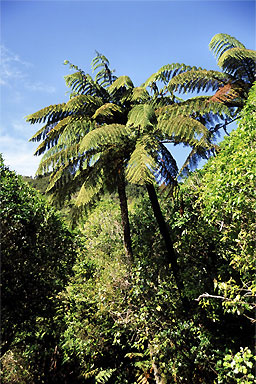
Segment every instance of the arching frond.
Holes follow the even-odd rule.
[[[218,64],[225,72],[230,74],[236,78],[242,80],[246,82],[253,83],[255,79],[256,69],[256,51],[246,49],[242,48],[232,48],[222,54],[219,59]]]
[[[219,57],[225,52],[230,49],[238,47],[239,48],[245,48],[245,46],[239,41],[235,38],[227,34],[220,33],[218,34],[214,35],[209,44],[209,48],[214,54],[217,58]]]
[[[202,159],[207,159],[215,153],[216,145],[209,143],[208,146],[200,145],[200,143],[198,143],[198,145],[192,149],[184,163],[179,172],[178,176],[180,176],[186,174],[189,170],[193,170],[194,169],[198,166],[198,162]]]
[[[81,115],[81,112],[89,112],[94,113],[96,109],[100,107],[103,103],[102,99],[100,97],[87,95],[78,95],[76,96],[71,98],[66,104],[64,108],[64,111],[69,111],[67,112],[75,113],[79,112]]]
[[[87,178],[86,182],[84,182],[82,186],[76,199],[76,206],[80,206],[87,205],[101,190],[103,186],[103,181],[102,177],[98,173],[97,178]]]
[[[211,102],[218,103],[222,103],[222,105],[224,105],[223,103],[227,103],[232,101],[232,105],[235,106],[239,106],[239,107],[243,105],[243,101],[241,99],[240,94],[244,92],[244,89],[243,89],[235,84],[237,83],[230,84],[232,83],[229,83],[218,89],[216,93],[211,97],[209,101]]]
[[[123,113],[123,108],[113,103],[106,103],[98,108],[95,112],[92,118],[96,120],[100,120],[100,122],[108,122],[112,118]]]
[[[37,171],[37,175],[43,175],[49,172],[49,170],[55,170],[62,166],[62,167],[66,167],[72,163],[73,163],[74,159],[78,157],[79,155],[79,146],[78,144],[74,144],[69,146],[58,145],[51,148],[46,152],[42,159],[40,163]]]
[[[114,71],[109,68],[109,62],[107,58],[103,55],[96,51],[96,56],[92,61],[92,70],[95,71],[100,68],[101,68],[97,73],[95,77],[95,82],[99,84],[103,87],[106,87],[110,85],[116,80],[116,76],[113,75]]]
[[[98,148],[98,149],[102,148],[107,145],[113,145],[120,142],[124,136],[128,136],[131,132],[130,128],[124,125],[118,124],[112,124],[108,125],[104,125],[88,133],[84,138],[81,143],[80,148],[81,153],[85,152],[89,150]]]
[[[230,79],[228,75],[217,71],[209,70],[211,71],[203,70],[192,70],[187,72],[179,74],[171,79],[167,87],[170,92],[178,91],[179,92],[199,92],[213,90],[213,91],[226,84]]]
[[[156,121],[156,117],[153,107],[148,104],[138,104],[140,105],[135,105],[131,110],[128,115],[128,120],[127,124],[132,126],[136,128],[137,127],[145,128],[151,126],[151,128]]]
[[[133,102],[147,102],[150,98],[150,96],[147,90],[143,87],[135,87],[132,91],[132,93],[130,97],[130,100]]]
[[[158,81],[162,81],[166,83],[170,80],[170,78],[175,76],[181,73],[187,71],[196,70],[200,70],[203,68],[199,67],[200,68],[188,66],[182,63],[183,64],[177,63],[171,63],[173,64],[169,64],[165,65],[159,69],[156,73],[152,74],[146,81],[146,82],[141,85],[144,87],[150,86],[153,83]]]
[[[161,116],[167,115],[170,117],[176,117],[180,115],[185,116],[203,116],[209,113],[216,114],[222,116],[222,115],[231,116],[231,111],[226,105],[214,102],[211,96],[201,96],[197,97],[194,97],[179,103],[176,103],[172,105],[168,105],[160,108],[156,110],[156,115],[160,117]]]
[[[63,131],[67,126],[69,126],[77,121],[75,117],[71,116],[69,116],[63,119],[58,123],[48,132],[47,137],[48,139],[53,140],[57,140]]]
[[[47,124],[41,128],[28,140],[33,142],[40,141],[45,138],[50,131],[56,124]]]
[[[182,116],[180,115],[175,117],[163,117],[159,119],[157,127],[158,130],[166,135],[167,138],[176,144],[181,143],[194,147],[201,140],[208,141],[209,132],[205,126],[197,120],[190,117]]]
[[[159,148],[157,158],[157,170],[155,175],[157,180],[160,185],[164,182],[164,189],[162,189],[166,192],[171,193],[176,184],[176,179],[178,172],[178,167],[176,162],[172,155],[163,143],[159,143]]]
[[[106,89],[99,84],[93,80],[93,78],[88,74],[87,74],[80,72],[75,72],[75,73],[68,75],[64,76],[65,82],[66,80],[66,85],[72,90],[71,97],[78,95],[82,95],[97,96],[101,97],[105,100],[106,100],[110,97]]]
[[[154,180],[154,174],[156,170],[156,161],[152,155],[156,150],[156,145],[151,136],[147,135],[144,135],[143,138],[137,141],[135,149],[132,154],[128,163],[127,168],[126,174],[127,178],[131,183],[138,184],[142,185],[148,183],[152,183]]]
[[[109,93],[116,93],[114,92],[118,90],[122,87],[124,87],[127,88],[125,89],[134,88],[134,86],[132,80],[127,76],[121,76],[117,78],[108,88]]]
[[[68,113],[64,111],[65,106],[65,102],[61,104],[51,105],[40,110],[30,115],[26,116],[26,121],[31,123],[31,124],[44,122],[47,120],[48,124],[59,120],[65,117],[69,114]]]

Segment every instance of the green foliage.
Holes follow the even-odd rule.
[[[106,57],[98,53],[92,64],[95,78],[66,61],[75,72],[65,78],[70,91],[70,99],[67,103],[49,107],[28,117],[28,121],[47,123],[31,138],[36,141],[43,140],[36,153],[45,153],[38,171],[43,174],[53,167],[49,190],[63,192],[66,201],[75,193],[77,210],[82,213],[81,204],[91,204],[91,210],[84,214],[79,224],[80,241],[78,245],[56,215],[28,186],[20,186],[20,181],[3,167],[4,180],[10,181],[4,185],[3,196],[12,210],[4,216],[4,229],[8,235],[4,268],[10,275],[5,294],[15,306],[4,313],[6,330],[3,369],[7,382],[65,382],[129,384],[174,383],[180,384],[255,383],[252,372],[254,367],[253,348],[255,297],[255,224],[256,211],[255,84],[250,90],[248,101],[241,113],[241,109],[252,85],[251,74],[255,65],[254,54],[229,35],[219,34],[209,44],[224,72],[210,71],[178,64],[165,65],[142,86],[135,88],[129,76],[115,77]],[[166,261],[166,250],[143,184],[162,182],[161,190],[170,192],[178,173],[176,162],[165,146],[167,142],[191,146],[191,151],[182,169],[189,168],[199,158],[215,155],[202,170],[190,174],[178,184],[175,200],[164,194],[158,196],[170,229],[178,267],[189,304],[186,311],[182,305],[175,275]],[[127,263],[122,241],[123,216],[119,212],[116,195],[106,193],[113,190],[122,175],[139,187],[127,185],[134,263]],[[242,115],[238,128],[217,147],[213,144],[215,133],[237,115]],[[211,89],[216,93],[212,96],[201,96],[184,101],[174,96],[173,91],[207,91]],[[72,270],[69,256],[75,253],[76,257]],[[96,197],[101,198],[96,206],[92,204]],[[11,229],[6,229],[11,219]],[[55,367],[49,374],[49,366]]]
[[[229,35],[220,33],[214,36],[209,45],[210,48],[218,59],[218,64],[222,72],[187,66],[183,64],[173,64],[162,67],[159,71],[152,75],[143,86],[149,86],[153,84],[157,81],[164,82],[166,89],[172,93],[176,91],[185,93],[192,92],[201,92],[216,91],[211,100],[217,103],[224,103],[229,107],[239,108],[235,112],[239,112],[248,96],[248,92],[255,80],[256,60],[256,52],[252,50],[246,49],[244,45],[235,38]]]
[[[62,290],[67,281],[75,256],[75,239],[56,213],[35,190],[26,183],[18,176],[6,168],[1,160],[0,174],[1,178],[0,196],[1,200],[1,248],[2,263],[1,267],[2,299],[2,324],[3,378],[12,382],[30,382],[29,377],[35,377],[39,372],[42,378],[49,374],[49,367],[54,358],[54,351],[61,329],[61,324],[56,309],[58,292]]]
[[[256,357],[252,354],[251,350],[246,347],[244,348],[240,348],[240,351],[234,354],[233,354],[231,350],[223,357],[223,360],[218,360],[216,369],[218,373],[218,379],[217,383],[229,384],[233,383],[244,384],[256,384],[255,374],[255,365]]]

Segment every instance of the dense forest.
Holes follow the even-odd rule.
[[[27,117],[27,122],[44,124],[30,140],[41,141],[35,153],[43,156],[35,180],[20,176],[6,167],[2,158],[0,167],[1,181],[2,305],[1,372],[3,383],[36,384],[42,383],[183,384],[256,384],[254,339],[255,333],[256,179],[256,85],[254,81],[256,52],[245,48],[237,39],[225,34],[217,34],[210,43],[210,48],[216,56],[221,72],[177,64],[166,64],[139,87],[135,87],[128,76],[115,76],[106,57],[98,53],[92,64],[94,77],[67,61],[73,73],[64,77],[71,94],[68,102],[49,106]],[[171,145],[183,145],[191,149],[180,170],[172,154]],[[237,120],[237,128],[229,132],[227,126]],[[197,170],[197,163],[205,158],[205,165]],[[225,133],[224,139],[217,144],[219,132]],[[182,93],[192,94],[185,101],[180,97]]]

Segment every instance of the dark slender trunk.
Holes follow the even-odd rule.
[[[177,262],[177,256],[173,247],[173,243],[170,236],[167,226],[160,207],[155,189],[153,184],[147,184],[146,186],[151,203],[153,209],[154,215],[157,221],[159,228],[161,234],[164,240],[166,248],[167,254],[167,260],[171,265],[172,270],[177,286],[179,293],[183,303],[184,308],[187,309],[189,308],[189,304],[187,299],[184,294],[184,287],[183,282],[180,276],[179,268]]]
[[[134,260],[133,255],[131,243],[131,237],[129,220],[128,213],[127,199],[126,195],[125,186],[125,181],[124,172],[122,167],[120,167],[118,173],[118,179],[117,183],[119,199],[120,204],[121,216],[123,231],[123,241],[127,259],[129,264],[132,264]]]

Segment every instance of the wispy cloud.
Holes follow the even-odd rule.
[[[41,82],[37,82],[35,83],[28,83],[26,84],[26,88],[31,91],[42,92],[50,93],[54,93],[56,90],[57,89],[53,86],[48,85]]]
[[[0,136],[0,152],[2,153],[5,163],[10,169],[15,171],[19,174],[26,176],[34,176],[37,169],[40,161],[40,157],[32,156],[35,148],[35,144],[30,143],[25,139],[15,138],[5,134]]]
[[[31,65],[31,64],[20,59],[20,57],[12,52],[3,45],[1,45],[0,48],[0,58],[1,56],[0,67],[1,72],[0,75],[0,84],[3,85],[8,85],[10,80],[15,79],[22,79],[26,78],[26,73],[23,71],[32,66]]]
[[[42,82],[32,82],[29,76],[29,68],[33,67],[32,64],[20,58],[20,56],[6,48],[4,45],[0,45],[0,85],[3,86],[13,87],[13,81],[19,81],[26,89],[30,91],[50,93],[55,93],[55,87],[47,85]]]

